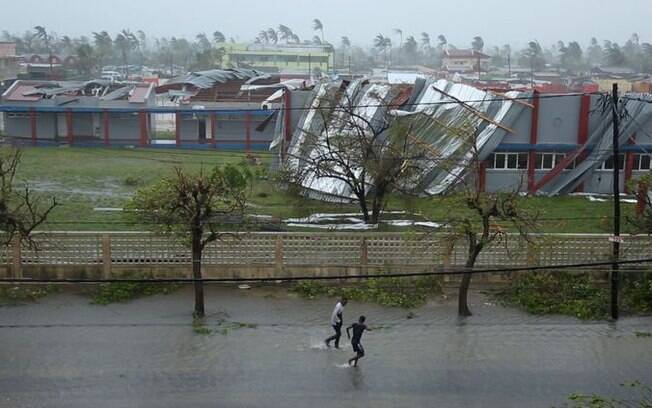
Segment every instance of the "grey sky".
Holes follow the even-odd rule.
[[[312,39],[311,20],[319,17],[325,26],[326,38],[338,44],[341,35],[348,35],[355,44],[368,45],[377,33],[392,35],[392,29],[397,27],[418,38],[421,32],[428,32],[433,38],[443,32],[452,44],[466,46],[476,34],[482,35],[486,43],[496,45],[506,43],[523,44],[531,39],[537,39],[544,44],[550,44],[560,39],[566,41],[578,39],[584,45],[592,35],[602,40],[608,39],[622,43],[634,32],[638,32],[643,41],[652,42],[652,26],[649,19],[652,14],[652,2],[648,0],[621,0],[617,2],[601,0],[321,0],[51,0],[0,0],[3,16],[0,31],[21,32],[36,25],[43,25],[60,34],[77,35],[103,30],[114,33],[124,28],[135,30],[142,29],[151,36],[182,36],[193,38],[197,32],[211,33],[217,29],[242,41],[252,40],[261,28],[276,27],[281,23],[289,26],[304,39]]]

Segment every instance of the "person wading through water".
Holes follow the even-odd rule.
[[[354,323],[350,326],[346,328],[347,337],[351,340],[352,347],[354,352],[356,352],[356,356],[348,360],[348,364],[350,365],[353,363],[354,367],[357,367],[358,361],[359,359],[364,357],[365,353],[364,349],[361,343],[361,338],[364,331],[372,331],[365,325],[366,317],[364,316],[360,316],[358,323]],[[353,336],[351,339],[350,330],[353,329]]]
[[[333,341],[336,349],[339,349],[339,343],[341,336],[341,331],[343,324],[343,312],[346,305],[348,301],[344,296],[335,306],[332,313],[331,318],[331,324],[335,332],[335,334],[325,340],[326,346],[330,348],[330,342]]]

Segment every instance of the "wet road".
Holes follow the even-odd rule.
[[[436,302],[415,311],[416,317],[407,320],[406,311],[350,302],[345,312],[345,322],[366,313],[370,326],[383,326],[362,339],[368,354],[357,369],[341,367],[351,355],[350,344],[344,351],[324,350],[320,340],[330,334],[328,323],[332,300],[306,301],[286,296],[283,290],[242,291],[213,287],[207,291],[208,325],[213,335],[195,334],[190,323],[191,293],[188,289],[176,294],[137,300],[127,304],[105,306],[88,305],[88,299],[74,294],[54,294],[37,304],[0,308],[0,407],[431,407],[548,407],[561,404],[568,394],[576,392],[623,396],[620,381],[652,379],[652,338],[636,337],[635,332],[652,332],[652,318],[625,319],[617,323],[581,323],[568,317],[530,317],[517,311],[488,304],[479,294],[473,300],[474,316],[461,323],[456,317],[453,302]]]

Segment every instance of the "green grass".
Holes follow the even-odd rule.
[[[142,230],[143,226],[133,225],[124,213],[93,211],[96,207],[123,208],[137,189],[155,182],[166,176],[172,175],[175,167],[181,167],[189,171],[199,171],[202,167],[207,169],[213,166],[246,162],[245,154],[234,152],[113,148],[67,148],[63,147],[39,148],[26,147],[23,151],[23,160],[19,169],[18,179],[26,181],[42,196],[55,196],[61,205],[52,212],[48,228],[52,230]],[[262,154],[260,165],[248,165],[256,177],[250,196],[250,206],[248,212],[252,214],[269,215],[277,218],[300,217],[323,211],[348,212],[356,207],[329,204],[294,196],[280,190],[268,173],[271,156]]]
[[[52,212],[48,228],[52,230],[144,230],[143,226],[133,224],[124,213],[93,211],[97,207],[122,208],[137,189],[155,182],[173,173],[174,167],[181,167],[189,171],[196,171],[216,165],[247,163],[246,156],[243,152],[125,148],[25,147],[17,179],[27,181],[42,196],[55,196],[61,205]],[[272,156],[262,152],[259,165],[248,163],[252,172],[256,175],[250,196],[248,212],[252,214],[267,215],[280,219],[295,217],[304,217],[314,213],[338,213],[359,211],[356,205],[333,204],[304,198],[281,189],[274,180],[274,175],[268,172]],[[523,198],[523,205],[540,213],[543,219],[541,232],[578,233],[610,232],[611,202],[591,202],[582,197]],[[450,208],[441,198],[418,198],[395,195],[390,199],[387,210],[402,210],[420,214],[425,218],[436,221],[443,220]],[[623,204],[624,216],[633,214],[634,204]],[[403,230],[394,227],[381,226],[381,231]]]
[[[306,299],[313,299],[321,297],[345,297],[351,300],[374,303],[390,307],[398,307],[408,309],[419,307],[426,303],[429,297],[435,294],[441,293],[441,284],[439,279],[435,277],[423,277],[412,281],[398,278],[382,278],[368,279],[364,281],[346,286],[331,285],[320,282],[312,281],[301,282],[290,289]]]

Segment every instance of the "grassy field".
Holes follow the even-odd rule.
[[[328,213],[357,212],[357,206],[325,203],[296,196],[280,189],[269,172],[271,155],[263,153],[258,155],[259,164],[248,162],[245,154],[236,152],[159,149],[120,149],[53,147],[27,148],[23,149],[23,158],[18,176],[19,180],[27,182],[39,194],[56,197],[61,205],[53,213],[48,228],[54,230],[142,230],[143,226],[135,225],[120,211],[97,211],[96,208],[121,208],[138,188],[155,182],[162,177],[172,174],[174,167],[180,167],[192,171],[230,163],[247,163],[256,177],[251,194],[249,213],[272,216],[279,219],[294,217],[304,217],[314,213]],[[591,202],[581,197],[563,197],[551,198],[536,197],[523,199],[526,206],[537,209],[543,215],[543,232],[609,232],[612,207],[610,202]],[[396,197],[391,198],[388,210],[405,210],[435,221],[440,220],[448,210],[437,198]],[[635,205],[624,204],[624,214],[632,214]]]

